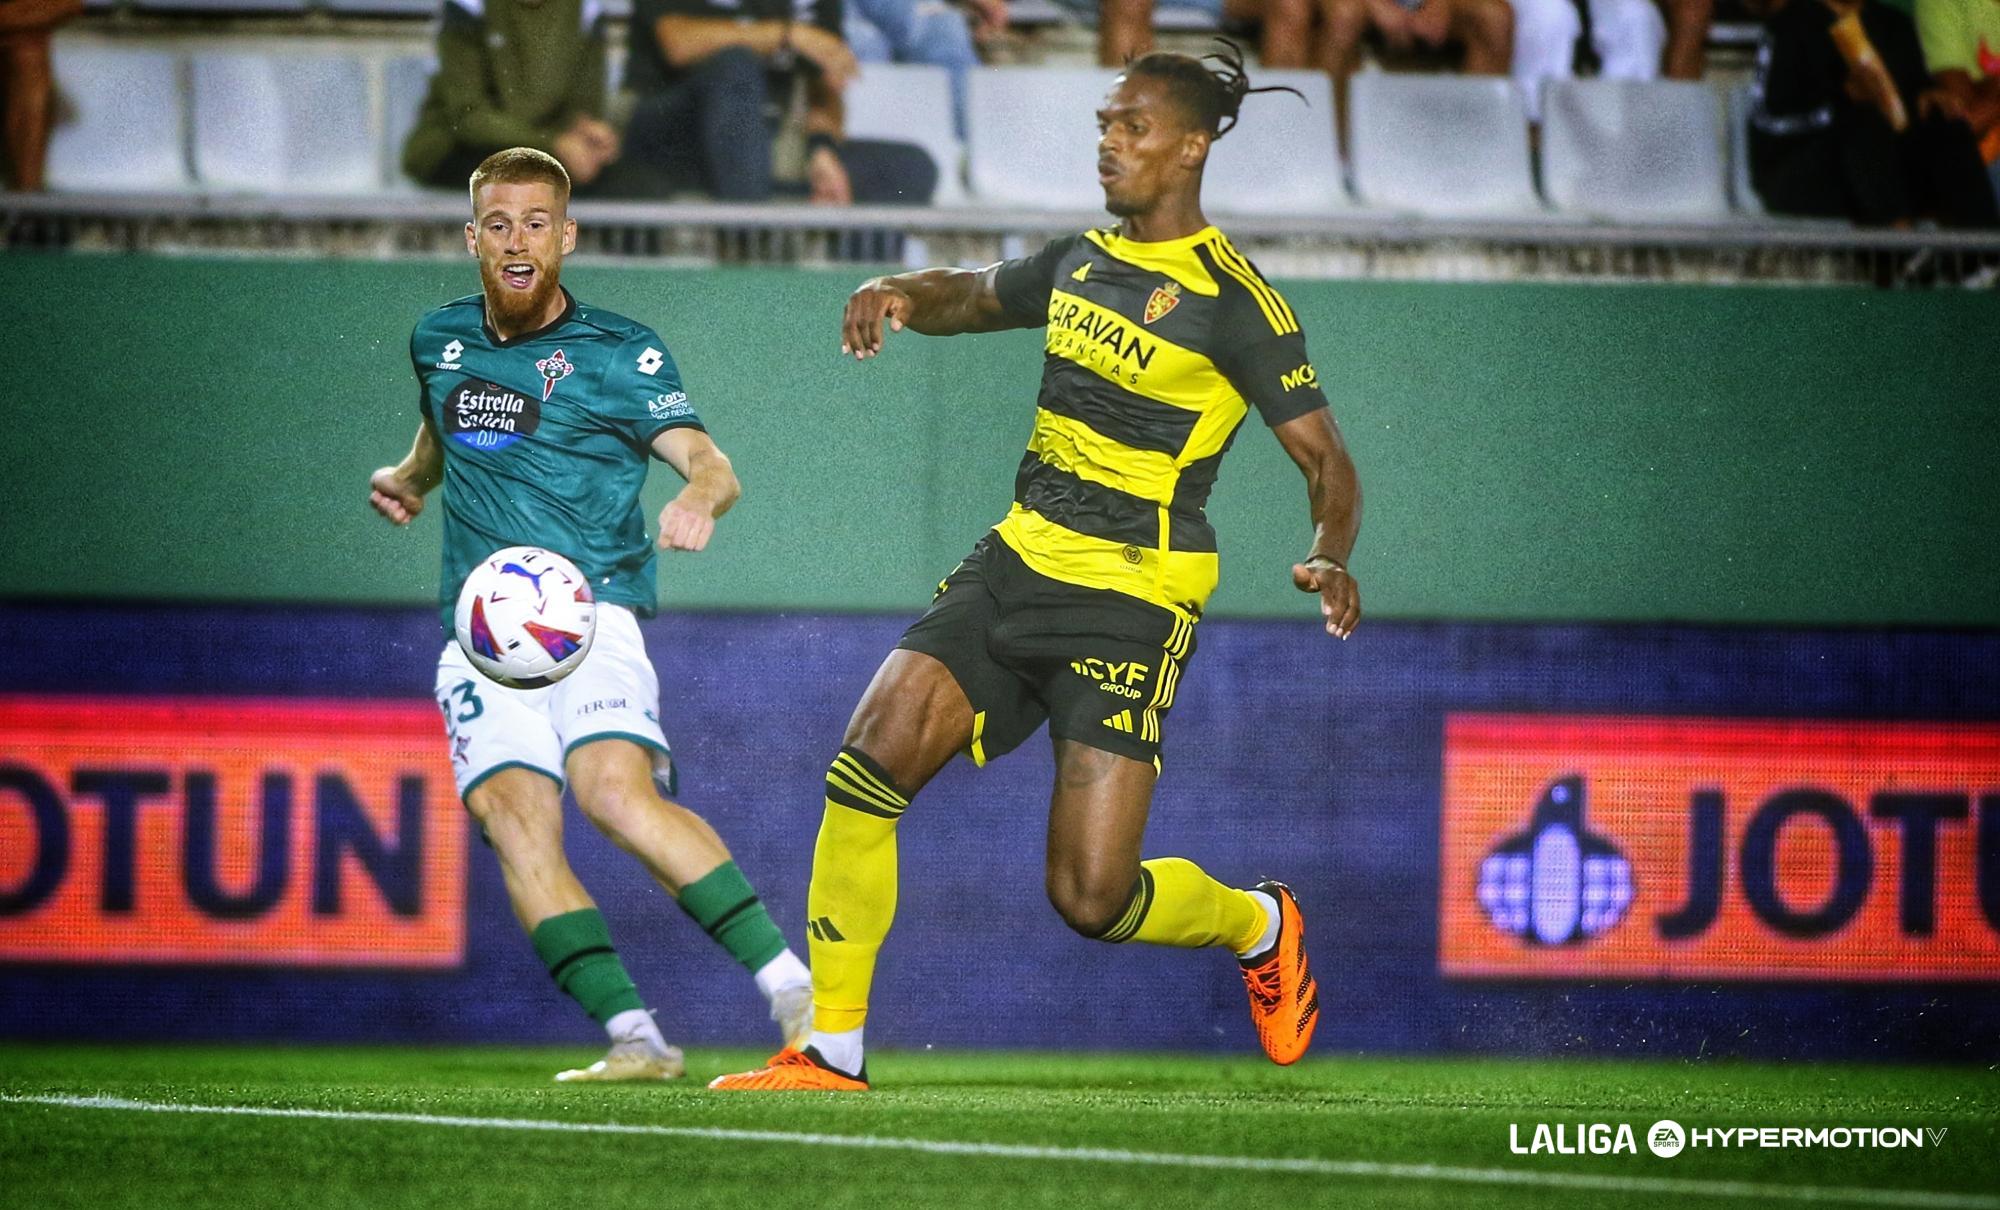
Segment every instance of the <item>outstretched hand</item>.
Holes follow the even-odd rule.
[[[1358,583],[1347,569],[1324,559],[1311,559],[1306,562],[1293,565],[1291,574],[1294,585],[1299,591],[1319,594],[1321,611],[1328,632],[1344,640],[1350,637],[1361,616]]]
[[[907,293],[876,278],[864,283],[850,296],[843,315],[841,352],[843,356],[851,354],[858,360],[874,356],[881,350],[885,337],[883,326],[886,320],[890,331],[901,331],[911,316],[911,299]]]

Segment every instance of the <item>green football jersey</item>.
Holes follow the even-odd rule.
[[[656,610],[656,557],[640,504],[654,437],[673,427],[702,428],[663,339],[643,324],[579,302],[565,292],[566,307],[555,322],[504,341],[488,328],[480,294],[456,300],[425,314],[412,333],[410,358],[421,386],[420,407],[444,447],[444,525],[440,606],[448,630],[460,587],[472,568],[498,548],[535,545],[566,555],[588,577],[596,597],[650,617]]]

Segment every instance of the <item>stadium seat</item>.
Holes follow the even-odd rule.
[[[403,144],[416,122],[436,66],[434,55],[398,55],[383,63],[383,180],[392,187],[415,187],[401,172]]]
[[[337,14],[397,16],[438,14],[442,0],[319,0],[320,5]]]
[[[1526,116],[1521,97],[1510,80],[1423,74],[1394,74],[1372,71],[1355,75],[1350,82],[1350,149],[1356,192],[1364,205],[1443,218],[1507,218],[1548,217],[1533,187]]]
[[[1352,206],[1342,179],[1335,132],[1335,108],[1330,78],[1323,72],[1299,70],[1257,71],[1253,81],[1258,87],[1280,85],[1298,89],[1305,101],[1284,93],[1252,95],[1245,100],[1238,124],[1213,145],[1204,182],[1204,203],[1216,213],[1251,215],[1322,215]]]
[[[1048,67],[988,67],[970,73],[968,95],[968,174],[973,196],[982,204],[1046,210],[1100,210],[1104,200],[1096,175],[1096,129],[1094,115],[1114,75],[1107,69]]]
[[[1715,223],[1729,216],[1722,134],[1723,120],[1717,91],[1697,82],[1580,79],[1549,81],[1543,95],[1542,179],[1546,198],[1560,212],[1595,219],[1634,222],[1686,221]]]
[[[380,147],[375,132],[373,96],[367,62],[353,55],[291,53],[267,51],[198,51],[192,57],[194,162],[197,179],[205,188],[269,193],[353,193],[378,191],[381,186]]]
[[[1181,33],[1213,31],[1220,28],[1215,17],[1210,11],[1195,5],[1177,5],[1168,3],[1156,6],[1152,20],[1153,29],[1161,31]],[[1257,83],[1262,83],[1264,75],[1257,76]]]
[[[130,0],[135,9],[146,12],[201,12],[223,14],[302,14],[308,9],[308,0]]]
[[[53,46],[53,71],[68,114],[57,122],[51,134],[46,169],[48,186],[53,190],[110,191],[182,190],[188,187],[185,123],[180,91],[180,57],[172,51],[94,45],[59,36]]]
[[[940,206],[963,205],[967,199],[963,179],[964,149],[955,132],[949,73],[944,68],[925,65],[869,63],[844,95],[846,132],[849,137],[887,139],[918,143],[933,159],[939,168],[939,182],[934,201]]]
[[[1733,207],[1740,215],[1763,218],[1767,212],[1752,183],[1749,162],[1749,122],[1753,105],[1752,86],[1746,82],[1733,88],[1728,92],[1727,115],[1729,136],[1730,186]]]
[[[1075,19],[1074,14],[1052,0],[1010,0],[1008,7],[1009,25],[1017,27],[1028,27],[1072,23]]]

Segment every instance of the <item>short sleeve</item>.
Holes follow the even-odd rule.
[[[817,0],[813,7],[814,23],[824,30],[844,39],[844,9],[843,0]]]
[[[1296,332],[1281,336],[1272,336],[1230,357],[1223,371],[1247,401],[1256,407],[1267,426],[1274,427],[1328,405],[1301,333]]]
[[[1916,0],[1914,15],[1927,67],[1934,74],[1949,70],[1959,70],[1974,74],[1978,65],[1977,49],[1967,21],[1968,6],[1945,0]]]
[[[1009,316],[1031,325],[1043,323],[1047,317],[1049,298],[1054,288],[1055,275],[1061,261],[1079,237],[1070,236],[1051,241],[1041,250],[1029,256],[1000,262],[995,273],[995,288],[1002,306]]]
[[[424,373],[424,368],[418,353],[418,341],[422,328],[420,324],[412,329],[409,345],[409,353],[412,371],[418,387],[418,408],[421,419],[427,424],[435,424],[430,414],[427,386]]]
[[[620,345],[606,374],[604,387],[598,406],[602,418],[615,431],[638,446],[648,446],[661,432],[682,427],[706,430],[691,404],[677,367],[660,336],[648,330]]]
[[[1328,405],[1295,314],[1270,285],[1255,276],[1243,283],[1244,290],[1233,293],[1221,316],[1216,341],[1216,365],[1249,403],[1256,407],[1266,425],[1274,427]]]

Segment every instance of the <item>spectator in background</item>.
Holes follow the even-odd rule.
[[[1664,75],[1669,79],[1695,81],[1704,78],[1706,66],[1707,40],[1713,21],[1714,0],[1659,0],[1667,31],[1667,42],[1662,65]]]
[[[55,28],[82,12],[83,0],[0,0],[0,102],[4,116],[5,183],[10,190],[30,192],[43,189],[54,87],[49,48]]]
[[[2000,215],[1970,128],[1951,92],[1929,78],[1913,22],[1901,12],[1873,0],[1763,0],[1768,22],[1753,81],[1750,150],[1751,180],[1768,208],[1782,214],[1849,218],[1864,224],[1902,226],[1930,217],[1949,227],[2000,226]]]
[[[1215,22],[1260,22],[1260,60],[1263,68],[1318,68],[1331,74],[1344,123],[1347,78],[1358,68],[1362,39],[1373,30],[1393,49],[1460,47],[1463,53],[1461,69],[1471,75],[1506,75],[1515,44],[1514,17],[1507,0],[1197,0],[1190,7],[1208,7]],[[1099,33],[1100,61],[1115,67],[1151,48],[1154,0],[1102,0]]]
[[[843,25],[844,36],[860,63],[911,63],[943,67],[950,73],[957,135],[966,138],[966,74],[981,62],[975,45],[992,41],[1005,30],[1008,19],[1006,0],[972,0],[963,8],[946,0],[848,0]]]
[[[444,0],[437,42],[438,69],[403,151],[404,172],[417,182],[438,187],[462,188],[474,169],[491,153],[512,146],[529,146],[560,159],[579,191],[586,191],[620,155],[620,137],[606,121],[605,47],[602,0]]]
[[[1916,0],[1915,16],[1926,64],[1944,95],[1970,125],[1996,191],[2000,191],[2000,0]]]
[[[637,98],[626,136],[629,169],[650,174],[652,190],[697,188],[723,201],[763,201],[775,196],[781,181],[800,183],[811,201],[823,204],[929,202],[940,170],[922,149],[910,144],[844,139],[842,92],[858,73],[858,62],[842,36],[842,0],[635,0],[626,82]],[[784,154],[785,164],[776,161],[793,107],[802,92],[804,156]]]
[[[1573,77],[1580,43],[1588,23],[1587,51],[1602,79],[1649,80],[1658,78],[1670,44],[1668,12],[1683,8],[1682,30],[1701,20],[1694,34],[1697,53],[1691,68],[1698,78],[1707,28],[1707,10],[1711,0],[1595,0],[1579,5],[1575,0],[1512,0],[1515,12],[1513,73],[1532,120],[1540,121],[1542,87],[1546,81]]]

